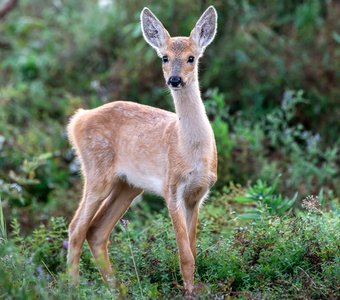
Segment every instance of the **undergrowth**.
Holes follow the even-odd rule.
[[[304,205],[309,211],[295,210],[294,214],[287,212],[284,216],[281,211],[264,205],[257,218],[249,220],[242,217],[245,210],[250,205],[236,199],[262,192],[264,187],[257,184],[248,188],[232,185],[222,193],[211,197],[209,203],[204,206],[201,213],[197,247],[196,294],[202,299],[230,297],[240,299],[335,299],[337,295],[337,280],[339,269],[339,217],[336,209],[326,212],[311,209],[318,204],[311,197],[305,200]],[[103,284],[87,245],[84,248],[81,261],[81,285],[76,289],[70,287],[67,280],[66,271],[67,236],[65,218],[53,218],[47,226],[41,226],[24,238],[20,233],[20,225],[14,220],[11,225],[13,230],[11,236],[2,240],[0,248],[0,296],[5,299],[34,299],[38,298],[69,299],[105,299],[110,298],[159,299],[182,298],[182,283],[179,269],[177,249],[170,220],[165,209],[145,219],[143,202],[132,208],[125,217],[124,221],[117,225],[111,237],[110,253],[116,276],[120,284],[119,290],[110,290]],[[291,205],[294,198],[283,200]],[[254,203],[263,200],[253,199]],[[275,186],[271,189],[275,195]]]

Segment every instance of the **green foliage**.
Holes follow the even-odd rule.
[[[258,180],[254,186],[249,187],[245,195],[236,197],[234,201],[241,203],[246,203],[255,202],[256,206],[256,209],[254,209],[250,212],[240,215],[241,218],[261,218],[263,213],[275,214],[281,216],[288,214],[291,210],[297,199],[297,192],[292,199],[289,199],[276,192],[280,176],[278,176],[274,181],[272,185],[269,185],[261,180]]]
[[[225,107],[225,100],[223,94],[219,93],[218,89],[211,89],[206,94],[207,100],[205,101],[205,105],[207,110],[210,115],[214,116],[214,119],[211,124],[215,135],[215,139],[217,147],[218,157],[218,163],[223,169],[219,173],[219,178],[221,182],[225,182],[229,180],[231,175],[229,170],[224,166],[228,166],[232,157],[232,151],[237,142],[232,139],[228,138],[230,134],[229,131],[229,124],[225,121],[228,120],[229,114],[228,107]]]
[[[212,116],[212,124],[215,134],[219,156],[219,176],[221,185],[236,178],[238,182],[245,182],[259,177],[269,181],[274,179],[275,174],[282,174],[280,189],[293,192],[297,190],[303,194],[308,192],[315,193],[325,184],[329,190],[335,189],[337,192],[339,185],[339,181],[336,176],[339,171],[337,160],[340,145],[337,140],[332,146],[323,146],[320,134],[314,134],[301,123],[294,124],[298,109],[307,105],[307,100],[303,98],[303,91],[289,91],[284,93],[281,105],[259,119],[256,123],[252,124],[242,115],[231,115],[228,107],[222,106],[225,100],[224,95],[216,90],[210,90],[207,94],[208,98],[206,105],[208,114]]]
[[[196,282],[198,295],[203,299],[227,295],[250,299],[258,295],[266,299],[332,298],[338,294],[336,289],[339,239],[339,219],[336,214],[324,212],[320,214],[302,214],[298,217],[280,217],[272,215],[270,206],[263,207],[262,217],[249,223],[237,218],[222,218],[227,214],[231,201],[244,191],[239,187],[231,186],[227,192],[211,198],[211,202],[204,207],[199,228]],[[121,284],[118,290],[109,290],[103,283],[86,246],[81,261],[81,285],[76,289],[69,287],[65,272],[66,266],[65,231],[66,227],[64,218],[53,218],[47,227],[41,226],[23,240],[20,236],[19,229],[15,228],[11,238],[0,245],[0,292],[3,297],[19,299],[46,298],[66,299],[84,297],[97,299],[115,297],[141,298],[145,299],[181,297],[181,279],[179,271],[177,249],[170,220],[164,210],[143,221],[143,209],[138,205],[130,210],[126,217],[134,221],[130,223],[126,220],[114,230],[111,238],[110,253],[114,263],[115,274]],[[218,229],[227,227],[231,230],[222,232]],[[260,188],[258,183],[253,189]],[[140,226],[141,221],[145,226]]]
[[[259,294],[266,299],[274,299],[327,298],[336,296],[336,290],[332,288],[336,281],[336,274],[335,267],[337,252],[336,246],[338,235],[336,228],[338,220],[334,217],[324,219],[319,216],[305,216],[301,218],[289,218],[267,217],[235,232],[233,236],[219,242],[214,249],[205,252],[203,256],[199,256],[198,271],[203,281],[215,282],[224,282],[220,286],[216,285],[215,288],[220,289],[220,295],[225,291],[232,295],[242,295],[247,298]]]

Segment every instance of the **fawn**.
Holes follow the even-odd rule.
[[[201,98],[198,80],[198,61],[205,49],[214,40],[217,24],[217,13],[211,5],[199,19],[189,37],[171,37],[158,19],[147,7],[141,11],[141,24],[144,38],[157,52],[162,59],[163,70],[166,83],[170,89],[175,106],[175,113],[131,102],[117,101],[89,110],[80,110],[72,117],[68,127],[68,136],[80,160],[84,179],[83,197],[69,227],[69,238],[68,261],[70,275],[76,285],[79,280],[79,262],[83,244],[86,238],[94,258],[105,262],[98,265],[103,278],[107,283],[114,283],[107,247],[112,229],[129,207],[133,199],[145,190],[161,195],[165,200],[173,225],[179,252],[180,268],[184,283],[185,292],[193,293],[196,249],[196,232],[199,208],[217,178],[217,156],[214,135]]]

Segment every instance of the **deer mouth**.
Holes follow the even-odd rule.
[[[170,87],[171,90],[177,91],[182,89],[182,86],[178,86],[180,87]]]
[[[186,83],[185,82],[181,82],[179,85],[175,86],[172,85],[168,83],[167,84],[171,91],[172,90],[176,91],[180,90],[186,86]]]

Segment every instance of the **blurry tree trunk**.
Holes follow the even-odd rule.
[[[18,0],[9,0],[2,6],[4,7],[0,7],[0,20],[4,18],[17,4],[18,2]]]

